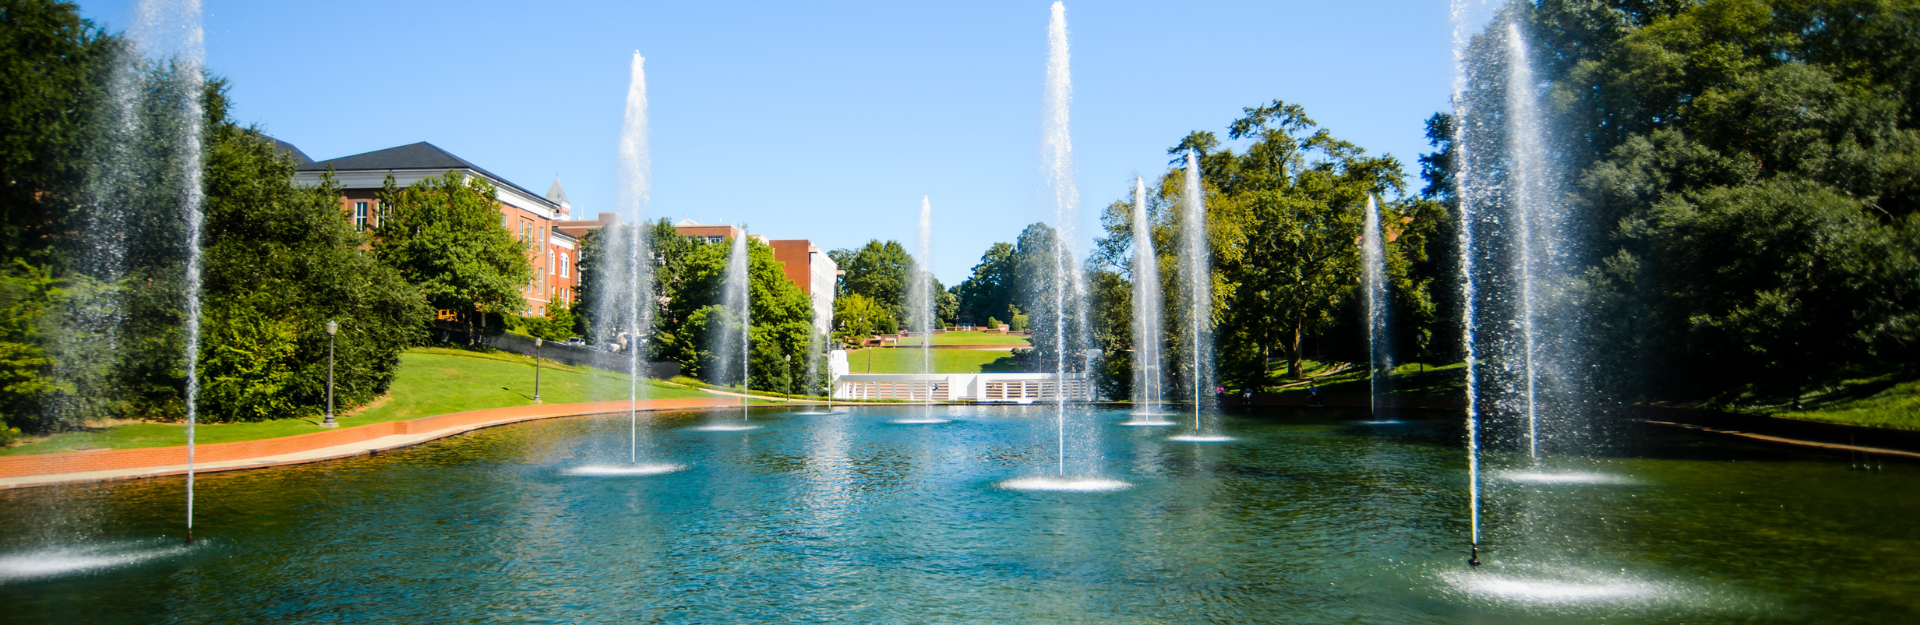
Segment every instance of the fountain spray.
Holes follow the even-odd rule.
[[[1132,236],[1134,253],[1132,271],[1134,310],[1134,336],[1136,360],[1136,375],[1135,402],[1142,412],[1137,422],[1148,424],[1164,423],[1160,416],[1160,407],[1164,400],[1161,371],[1164,302],[1162,298],[1157,256],[1154,251],[1144,180],[1137,176],[1133,197]]]
[[[919,264],[913,277],[914,293],[919,306],[916,312],[919,317],[922,340],[923,369],[922,373],[927,385],[923,409],[923,420],[932,421],[931,410],[935,385],[932,376],[931,355],[933,351],[932,337],[933,319],[935,315],[934,296],[932,292],[930,227],[931,213],[929,197],[923,196],[919,220]]]
[[[1461,261],[1462,316],[1465,363],[1467,447],[1469,471],[1470,540],[1471,549],[1470,565],[1479,566],[1477,546],[1480,538],[1479,421],[1477,359],[1475,334],[1477,330],[1474,258],[1474,226],[1478,201],[1477,190],[1469,183],[1471,162],[1467,157],[1466,123],[1473,111],[1466,95],[1468,80],[1467,52],[1471,34],[1468,16],[1470,4],[1477,4],[1476,0],[1452,0],[1450,6],[1455,72],[1452,83],[1453,120],[1451,146],[1454,151],[1456,197],[1459,210],[1459,257]]]
[[[1380,376],[1383,368],[1390,376],[1392,369],[1391,360],[1385,355],[1386,327],[1385,242],[1380,221],[1380,208],[1376,198],[1370,195],[1368,199],[1363,241],[1364,275],[1367,304],[1369,351],[1370,411],[1378,417],[1378,402],[1381,392]]]
[[[1043,162],[1054,195],[1056,232],[1052,281],[1054,300],[1053,316],[1056,364],[1056,382],[1055,389],[1058,472],[1064,476],[1066,391],[1067,373],[1066,308],[1072,260],[1067,244],[1078,200],[1078,190],[1074,183],[1069,116],[1072,93],[1069,63],[1070,59],[1064,4],[1056,1],[1051,7],[1048,34],[1049,49],[1044,97]]]
[[[626,249],[608,252],[625,251],[626,275],[624,310],[615,315],[603,307],[602,318],[625,318],[629,337],[630,463],[637,464],[637,404],[642,387],[640,363],[650,337],[652,308],[651,301],[651,266],[644,213],[650,194],[650,164],[648,104],[643,56],[635,50],[630,61],[630,81],[618,150],[620,171],[620,201],[633,223],[625,228],[608,228],[609,242]],[[609,302],[620,299],[608,297]]]
[[[165,129],[175,136],[181,149],[176,161],[183,184],[180,213],[184,227],[185,268],[183,298],[186,435],[186,543],[192,543],[195,499],[197,407],[199,391],[198,369],[201,338],[204,212],[203,169],[203,143],[204,35],[200,0],[141,0],[131,36],[139,53],[120,62],[115,74],[115,100],[121,107],[122,122],[117,130],[126,131],[139,123],[136,100],[155,96],[144,91],[130,92],[138,86],[137,69],[148,60],[172,61],[182,108],[178,127]],[[123,262],[122,251],[111,254],[115,262]]]
[[[1206,364],[1210,362],[1212,344],[1210,335],[1212,310],[1210,256],[1207,238],[1203,185],[1197,151],[1189,149],[1186,154],[1183,196],[1182,252],[1189,299],[1191,321],[1189,349],[1193,367],[1192,377],[1195,435],[1203,432],[1202,418],[1204,399],[1204,386],[1209,380]]]
[[[1538,465],[1538,423],[1537,388],[1539,373],[1536,363],[1536,309],[1534,215],[1541,207],[1537,186],[1545,181],[1538,180],[1545,158],[1536,132],[1532,132],[1539,124],[1538,113],[1530,93],[1533,77],[1518,21],[1508,23],[1507,48],[1510,74],[1507,87],[1509,123],[1513,131],[1508,133],[1509,147],[1515,166],[1512,174],[1517,192],[1511,198],[1518,225],[1521,250],[1518,269],[1522,288],[1521,323],[1524,335],[1525,401],[1527,415],[1529,458]]]
[[[734,239],[730,258],[727,285],[729,304],[736,307],[740,329],[739,335],[740,363],[740,379],[742,387],[741,412],[743,425],[749,420],[750,371],[750,321],[751,315],[750,304],[751,288],[749,283],[748,260],[748,238],[744,225]]]

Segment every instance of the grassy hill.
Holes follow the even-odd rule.
[[[388,394],[369,405],[335,415],[342,428],[456,412],[530,404],[533,391],[533,359],[503,352],[419,347],[402,354],[401,365]],[[182,445],[185,441],[184,424],[152,423],[124,423],[66,433],[0,450],[0,455],[56,453],[88,449],[117,449]],[[596,370],[565,367],[543,361],[540,387],[543,403],[554,404],[626,398],[628,385],[626,375]],[[202,424],[195,430],[198,443],[245,441],[315,432],[320,415],[307,418],[292,418],[252,423]],[[654,398],[713,397],[701,391],[649,381],[649,395]]]
[[[1016,335],[1002,334],[993,334],[977,331],[952,331],[941,334],[934,334],[933,339],[933,345],[1029,345],[1028,337]],[[899,345],[924,345],[924,337],[907,337],[900,339]]]
[[[1016,372],[1010,350],[939,350],[882,348],[878,349],[869,349],[847,352],[851,373],[879,373],[886,374],[921,373],[923,369],[923,358],[930,355],[934,373],[971,373]]]

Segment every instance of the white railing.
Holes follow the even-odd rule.
[[[1068,401],[1092,400],[1092,387],[1084,374],[1067,374],[1063,382],[1060,375],[1040,373],[995,373],[989,374],[845,374],[835,377],[833,395],[835,399],[850,400],[960,401],[1030,403],[1037,401],[1055,401],[1063,391]]]

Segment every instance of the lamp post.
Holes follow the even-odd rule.
[[[327,411],[321,427],[326,428],[333,428],[338,426],[334,412],[334,382],[335,340],[337,335],[338,325],[335,320],[329,319],[325,325],[325,329],[329,336],[329,356],[327,386]]]
[[[791,354],[786,354],[784,357],[786,364],[786,401],[791,404],[791,384],[792,380],[791,361]]]
[[[533,403],[542,403],[540,392],[540,349],[544,341],[539,337],[534,338],[536,349],[534,356],[535,379],[534,384]]]

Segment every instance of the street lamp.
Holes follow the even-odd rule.
[[[791,404],[791,384],[792,380],[791,369],[791,354],[786,354],[784,357],[786,364],[786,401]]]
[[[329,356],[327,386],[327,411],[321,427],[328,428],[338,427],[334,412],[334,381],[335,341],[338,329],[338,323],[330,318],[325,325],[325,329],[329,336]]]
[[[540,362],[539,349],[543,343],[543,339],[539,337],[534,338],[536,349],[534,356],[535,379],[534,384],[533,403],[541,403],[542,401],[540,394]]]

